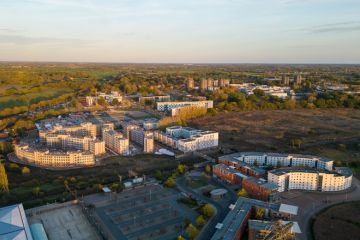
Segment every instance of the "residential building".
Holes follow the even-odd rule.
[[[158,128],[158,124],[159,120],[155,118],[150,118],[142,120],[140,122],[142,126],[145,130],[153,130]]]
[[[351,169],[347,168],[336,168],[335,171],[331,171],[320,169],[296,168],[280,168],[268,172],[268,181],[278,185],[278,191],[282,192],[295,189],[301,190],[324,191],[339,191],[347,189],[351,187],[352,181],[352,173]]]
[[[241,153],[235,153],[233,154],[225,155],[218,158],[218,163],[221,163],[234,168],[241,173],[249,176],[253,176],[257,178],[264,178],[266,174],[265,170],[259,167],[252,165],[248,164],[238,157],[241,156]]]
[[[249,177],[243,174],[242,174],[234,168],[232,167],[230,167],[224,164],[218,164],[213,166],[213,174],[222,180],[232,185],[237,185],[242,183],[245,178]]]
[[[299,86],[302,84],[302,79],[303,81],[301,74],[302,73],[298,73],[295,77],[295,84]]]
[[[79,136],[85,136],[96,137],[97,135],[97,126],[94,124],[90,122],[81,122],[79,123],[65,120],[62,122],[55,122],[55,124],[47,123],[45,122],[43,127],[38,124],[36,124],[38,128],[39,132],[40,141],[45,142],[45,136],[50,133],[55,133],[59,132],[68,133],[72,135]]]
[[[165,134],[159,131],[155,131],[154,136],[155,140],[156,140],[171,147],[179,150],[185,152],[193,152],[193,151],[216,147],[218,146],[219,137],[218,132],[212,131],[205,131],[187,127],[175,126],[166,128]]]
[[[154,134],[151,132],[146,131],[140,128],[135,128],[130,131],[130,140],[144,147],[144,149],[143,149],[145,153],[152,153],[154,150]]]
[[[193,78],[191,77],[190,76],[187,80],[187,89],[190,90],[194,89],[195,87],[195,83]]]
[[[240,153],[231,154],[232,157],[239,161],[245,162],[250,165],[264,166],[283,167],[308,167],[320,169],[332,170],[333,166],[333,160],[328,159],[323,157],[319,157],[310,155],[290,154],[275,153],[255,152],[238,152]]]
[[[105,144],[103,141],[99,140],[94,137],[89,137],[73,136],[69,134],[63,133],[50,133],[43,136],[46,146],[53,148],[60,148],[65,150],[68,149],[76,149],[80,150],[89,151],[95,154],[96,155],[100,155],[105,153]]]
[[[253,198],[264,201],[271,201],[276,199],[276,198],[278,187],[277,185],[271,182],[266,181],[265,179],[253,177],[246,177],[242,182],[242,186],[247,192],[250,197]]]
[[[104,129],[103,132],[103,139],[105,143],[106,147],[107,147],[119,154],[123,155],[128,153],[129,149],[129,139],[124,137],[123,134],[122,134],[111,129]]]
[[[157,102],[157,110],[161,112],[166,112],[171,113],[171,110],[174,109],[184,107],[194,106],[195,107],[201,107],[209,109],[209,108],[213,108],[213,101],[209,100],[205,100],[207,101],[191,101],[173,102]]]
[[[265,209],[265,217],[270,218],[274,217],[284,219],[288,219],[292,216],[297,215],[298,207],[290,205],[278,203],[271,203],[258,200],[240,197],[234,205],[230,205],[230,212],[226,216],[224,220],[216,225],[216,231],[210,240],[240,240],[248,224],[249,219],[254,218],[254,213],[256,209]]]
[[[219,82],[219,86],[222,87],[226,87],[230,85],[230,80],[228,79],[220,79]]]
[[[86,96],[86,102],[88,106],[96,105],[100,97],[101,98],[102,98],[107,102],[111,104],[115,99],[120,103],[123,100],[121,95],[119,92],[115,91],[111,91],[111,93],[107,94],[109,93],[100,92],[95,96]]]
[[[24,164],[28,164],[42,167],[61,168],[82,167],[95,166],[95,155],[87,151],[79,151],[81,150],[73,151],[55,151],[38,147],[33,147],[27,144],[15,144],[14,147],[15,153],[18,159],[23,160]]]
[[[208,88],[208,80],[206,79],[201,79],[200,82],[200,90],[207,90]]]
[[[140,96],[139,98],[139,102],[148,102],[146,101],[153,102],[157,102],[170,101],[171,99],[170,95],[153,95],[151,96]]]
[[[290,79],[288,75],[284,74],[282,76],[282,84],[286,86],[288,86],[290,83]]]

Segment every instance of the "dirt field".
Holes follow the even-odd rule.
[[[189,125],[205,129],[220,131],[220,145],[223,150],[248,151],[265,151],[296,152],[317,154],[329,157],[341,158],[341,160],[352,160],[357,159],[360,161],[359,149],[360,137],[360,110],[346,109],[331,109],[327,110],[296,110],[292,111],[280,110],[238,112],[219,114],[215,116],[209,116],[192,121]],[[299,150],[293,149],[291,143],[292,139],[301,139],[302,143]],[[338,150],[338,145],[344,143],[347,149]]]
[[[314,236],[315,240],[336,240],[340,239],[345,240],[354,240],[359,239],[360,233],[360,202],[356,202],[354,203],[349,203],[336,206],[330,208],[318,216],[314,224]]]

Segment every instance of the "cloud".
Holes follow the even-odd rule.
[[[0,43],[4,44],[27,45],[41,44],[60,45],[78,45],[76,46],[83,45],[88,45],[93,43],[96,41],[90,40],[79,39],[67,38],[62,38],[40,37],[35,37],[18,34],[12,34],[0,33]]]
[[[354,22],[340,22],[336,23],[326,24],[315,26],[307,31],[309,31],[311,33],[317,34],[322,33],[343,32],[348,32],[359,31],[360,29],[360,22],[352,21]]]

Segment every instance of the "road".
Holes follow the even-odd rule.
[[[352,189],[347,192],[335,193],[313,192],[309,192],[293,191],[281,193],[281,198],[280,202],[299,206],[299,211],[297,216],[293,220],[298,222],[300,226],[302,233],[298,237],[299,240],[311,239],[311,233],[310,222],[311,218],[324,209],[330,206],[340,203],[360,200],[360,181],[354,177]]]
[[[222,222],[225,217],[229,211],[229,207],[228,209],[229,204],[234,203],[236,200],[236,196],[234,202],[234,197],[231,192],[231,200],[226,204],[221,204],[218,202],[206,197],[201,194],[198,193],[192,189],[186,186],[186,181],[184,177],[181,177],[176,180],[176,184],[179,190],[191,196],[199,201],[205,202],[213,205],[216,209],[216,215],[212,217],[208,223],[207,222],[206,228],[201,231],[199,236],[196,238],[199,240],[207,240],[211,239],[211,238],[215,232],[215,227],[217,223]]]

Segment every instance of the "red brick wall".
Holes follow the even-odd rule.
[[[242,180],[240,177],[234,174],[228,173],[228,174],[221,171],[215,167],[213,169],[213,174],[214,174],[219,177],[219,178],[232,184],[241,184]]]
[[[258,200],[267,201],[269,200],[270,194],[271,192],[268,190],[260,187],[248,181],[247,182],[245,178],[242,183],[243,188],[246,190],[250,197],[258,199]]]

